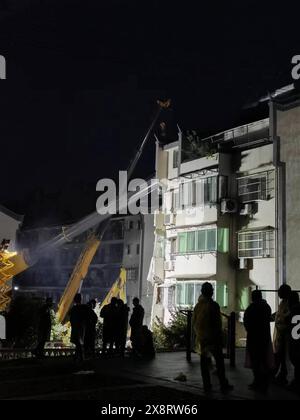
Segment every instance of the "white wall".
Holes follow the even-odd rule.
[[[2,212],[0,211],[0,240],[2,243],[2,239],[10,239],[11,243],[10,244],[9,250],[13,251],[15,250],[16,240],[16,232],[18,229],[21,222],[16,220]]]
[[[193,172],[204,169],[212,167],[218,165],[219,161],[219,154],[216,154],[211,157],[205,157],[197,159],[192,161],[186,162],[181,164],[180,170],[180,174],[183,174]]]
[[[299,246],[300,210],[300,121],[300,106],[284,111],[278,111],[277,116],[277,134],[280,138],[280,160],[286,164],[286,196],[281,198],[285,201],[286,211],[286,281],[295,289],[300,290],[300,269]]]

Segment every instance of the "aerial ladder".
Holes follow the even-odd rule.
[[[88,272],[89,266],[99,247],[104,234],[112,217],[107,207],[105,215],[95,211],[71,226],[62,229],[62,232],[42,245],[34,252],[30,253],[26,250],[19,252],[10,253],[6,250],[0,250],[0,311],[5,310],[9,304],[11,291],[8,283],[13,277],[31,267],[42,257],[54,249],[74,240],[78,236],[87,231],[92,231],[76,264],[62,296],[58,306],[57,317],[60,322],[64,321],[75,296]],[[154,118],[148,129],[139,149],[136,154],[128,169],[128,180],[131,177],[162,111],[170,107],[171,101],[157,101],[158,108]],[[112,296],[120,296],[125,293],[126,272],[122,269],[119,277],[114,284],[104,301],[109,301]],[[136,201],[141,199],[149,195],[159,187],[158,182],[155,183],[151,182],[143,189],[135,193],[132,198]],[[113,204],[114,209],[117,204],[120,211],[127,210],[124,206],[123,201],[118,197],[116,203]]]

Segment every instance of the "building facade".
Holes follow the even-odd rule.
[[[273,143],[270,133],[269,117],[262,120],[221,133],[206,139],[200,140],[194,135],[183,136],[180,132],[176,142],[163,146],[157,144],[156,167],[156,174],[163,186],[163,208],[155,216],[155,247],[152,272],[150,278],[154,286],[154,295],[152,321],[157,317],[167,324],[174,310],[191,308],[197,303],[203,282],[208,281],[214,285],[216,299],[224,312],[235,311],[242,314],[250,302],[250,292],[257,286],[265,291],[265,296],[274,311],[276,307],[276,298],[274,292],[267,292],[276,288],[276,265],[275,261],[276,225],[276,189],[275,168],[273,160]]]
[[[295,290],[300,290],[300,279],[298,274],[300,269],[298,239],[298,235],[300,224],[300,191],[299,187],[300,181],[300,93],[299,86],[292,85],[273,93],[270,104],[270,118],[274,140],[274,162],[276,166],[278,195],[277,210],[276,214],[277,218],[278,231],[277,268],[279,275],[279,283],[288,283]]]

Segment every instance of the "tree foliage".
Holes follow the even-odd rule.
[[[153,334],[155,346],[158,350],[163,350],[170,351],[183,348],[186,346],[187,317],[179,311],[176,311],[171,314],[171,318],[169,324],[166,326],[157,318],[156,322],[153,329]]]

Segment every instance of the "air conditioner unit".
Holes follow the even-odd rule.
[[[226,213],[236,213],[238,208],[237,201],[234,199],[223,199],[221,202],[221,213],[225,214]]]
[[[164,270],[167,271],[174,271],[175,266],[174,261],[165,261],[164,264]]]
[[[244,258],[240,258],[239,261],[239,269],[243,270],[247,270],[251,269],[252,265],[252,260],[250,259]]]
[[[256,203],[247,203],[243,205],[240,211],[240,215],[245,216],[254,214],[256,211]]]

